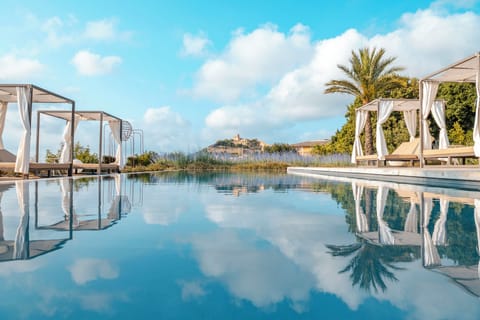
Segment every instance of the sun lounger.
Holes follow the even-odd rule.
[[[440,149],[424,150],[423,155],[425,160],[437,160],[446,161],[448,166],[452,164],[452,159],[462,159],[462,163],[465,164],[465,158],[476,158],[474,151],[473,146],[469,146],[465,147],[450,147],[446,149]]]
[[[375,161],[376,165],[379,166],[381,161],[386,166],[388,161],[388,165],[403,165],[407,162],[413,165],[415,161],[419,161],[418,155],[420,142],[419,138],[417,138],[412,141],[404,142],[397,147],[391,154],[385,156],[383,160],[378,160],[378,155],[372,155],[360,156],[356,157],[356,165],[363,161]]]

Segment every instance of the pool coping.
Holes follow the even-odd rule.
[[[287,167],[287,173],[308,176],[329,176],[359,178],[360,179],[392,182],[421,185],[472,190],[480,190],[480,166],[466,166],[456,167],[436,166],[434,167],[421,168],[415,167],[319,167]]]

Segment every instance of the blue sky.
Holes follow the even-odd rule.
[[[268,143],[289,142],[328,138],[343,124],[346,107],[353,99],[346,95],[323,95],[325,81],[343,77],[335,65],[346,64],[351,51],[366,46],[384,47],[389,55],[397,56],[397,63],[407,68],[406,75],[420,77],[478,51],[480,21],[478,1],[326,1],[145,1],[139,2],[99,1],[4,1],[0,22],[3,31],[0,52],[0,82],[9,83],[23,82],[32,83],[74,99],[81,110],[103,110],[130,121],[137,128],[145,130],[145,149],[157,151],[192,151],[237,133],[244,137],[257,138]],[[54,150],[61,140],[61,129],[54,123],[45,135],[44,144]],[[86,124],[76,135],[82,144],[95,144],[94,134]],[[16,139],[9,138],[20,127],[8,120],[5,137],[7,148],[15,150]],[[6,118],[16,115],[14,110]]]

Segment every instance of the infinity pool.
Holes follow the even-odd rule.
[[[170,173],[158,174],[123,175],[8,183],[0,183],[0,319],[308,319],[480,319],[479,243],[480,229],[480,192],[421,187],[350,179],[314,178],[289,175],[247,174],[203,174]]]

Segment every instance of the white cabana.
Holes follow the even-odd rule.
[[[480,157],[480,116],[479,112],[480,92],[480,52],[474,55],[459,61],[447,67],[433,73],[423,78],[420,82],[420,96],[422,115],[422,123],[420,132],[421,140],[421,149],[420,156],[422,160],[421,163],[423,166],[423,150],[430,149],[431,143],[429,142],[428,125],[426,121],[431,111],[436,122],[440,129],[439,146],[440,149],[448,148],[448,141],[445,123],[445,109],[433,102],[437,94],[439,84],[445,82],[472,83],[476,84],[477,99],[476,100],[474,126],[473,130],[474,152],[476,157]]]
[[[72,100],[46,90],[34,85],[28,84],[0,84],[0,150],[4,150],[3,141],[3,137],[7,108],[9,103],[16,103],[18,107],[21,125],[23,129],[18,148],[15,163],[14,172],[19,173],[24,175],[28,175],[30,167],[30,153],[31,135],[32,103],[62,103],[71,105],[71,111],[68,111],[72,117],[75,109],[75,102]],[[70,133],[73,141],[73,129]]]
[[[99,165],[97,169],[99,174],[101,171],[101,163],[103,155],[104,131],[104,122],[108,122],[110,128],[115,141],[117,145],[117,149],[115,157],[115,164],[121,169],[124,165],[121,136],[122,130],[122,124],[123,120],[106,112],[100,111],[75,111],[73,121],[72,120],[72,116],[66,111],[52,110],[38,110],[37,132],[39,132],[40,120],[40,115],[46,115],[65,120],[66,124],[63,137],[64,141],[59,162],[64,163],[63,161],[72,161],[73,154],[73,150],[74,141],[69,139],[69,137],[64,134],[70,130],[75,131],[80,121],[99,121]],[[37,134],[37,147],[39,144],[40,135]],[[39,153],[38,148],[36,158],[38,162]],[[72,128],[72,122],[75,123]]]
[[[369,103],[356,109],[356,116],[355,137],[351,160],[352,163],[356,163],[357,156],[363,156],[363,151],[361,145],[360,136],[364,129],[366,121],[366,116],[367,112],[377,112],[378,114],[376,128],[376,150],[378,159],[383,161],[388,153],[384,136],[382,126],[388,119],[393,111],[398,111],[403,112],[404,117],[411,142],[415,138],[417,127],[417,113],[420,108],[420,102],[416,99],[376,99]]]

